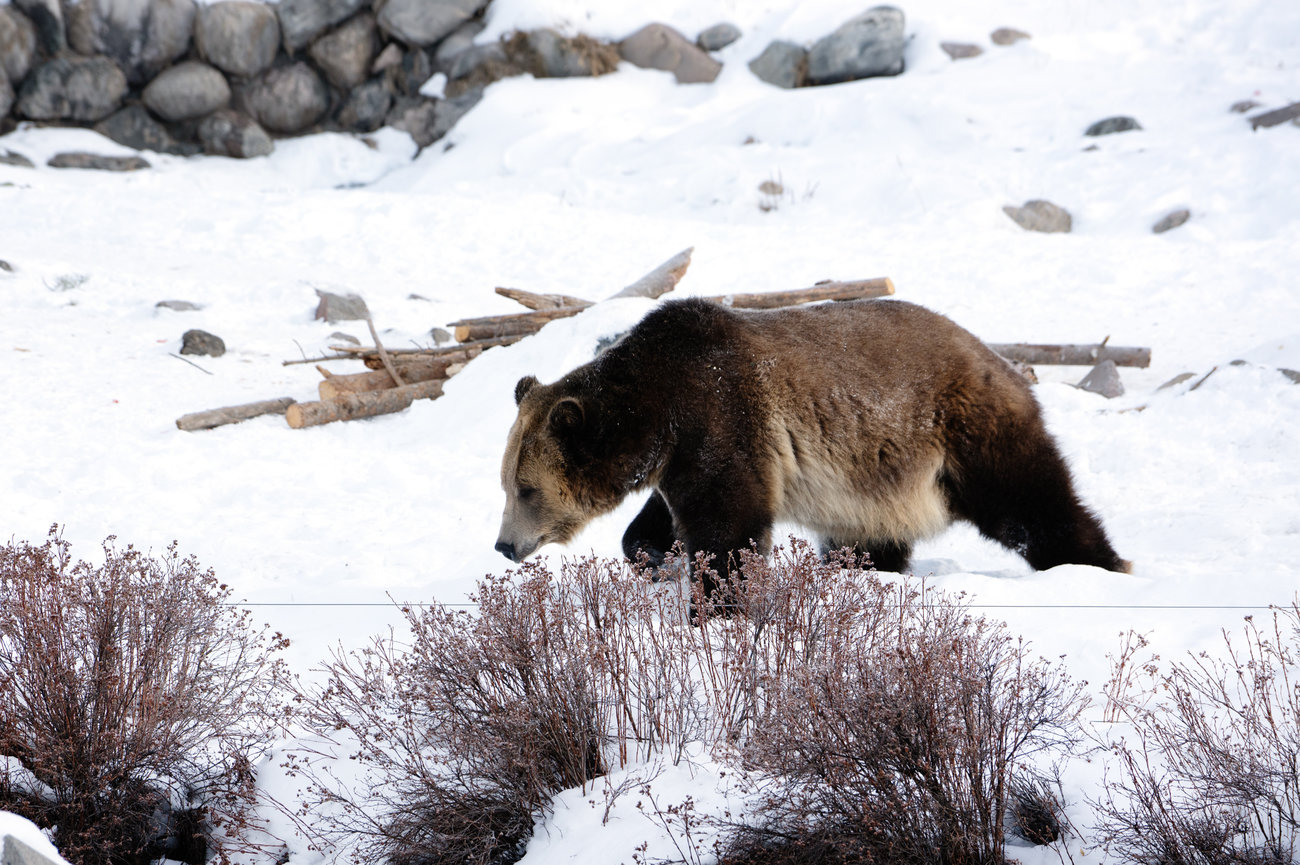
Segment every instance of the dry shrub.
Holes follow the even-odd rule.
[[[733,732],[741,732],[746,766],[766,779],[755,824],[739,832],[737,861],[866,861],[993,865],[1004,862],[1006,818],[1013,806],[1016,775],[1034,775],[1029,763],[1062,758],[1082,739],[1078,718],[1087,704],[1082,683],[1073,682],[1060,665],[1030,658],[1027,647],[1001,625],[973,614],[961,596],[946,595],[923,585],[886,585],[848,555],[824,563],[805,545],[796,544],[769,562],[751,554],[744,562],[744,584],[738,589],[752,651],[738,645],[725,654],[739,659],[738,699],[732,703]]]
[[[436,606],[406,612],[410,644],[389,636],[326,664],[326,684],[300,693],[307,736],[293,763],[308,781],[309,806],[301,821],[319,828],[323,840],[350,844],[356,862],[383,858],[404,865],[450,862],[505,863],[516,860],[555,792],[587,783],[609,769],[647,760],[678,760],[697,742],[736,756],[762,779],[763,824],[742,832],[736,849],[765,850],[779,837],[808,857],[835,848],[846,863],[887,854],[957,863],[1001,862],[1003,820],[1012,804],[1011,774],[1036,752],[1070,744],[1083,698],[1060,669],[1028,659],[1023,645],[955,600],[930,590],[890,587],[848,555],[824,559],[806,544],[796,542],[772,556],[743,555],[742,578],[722,588],[726,606],[714,609],[695,583],[693,600],[677,583],[652,584],[644,570],[596,557],[565,562],[557,575],[541,560],[479,583],[476,612]],[[668,802],[660,813],[697,832],[694,813]],[[342,755],[354,774],[331,770]]]
[[[1142,666],[1115,701],[1121,717],[1130,724],[1136,742],[1120,741],[1112,746],[1121,776],[1097,805],[1103,821],[1099,829],[1109,846],[1129,861],[1167,865],[1279,865],[1300,860],[1300,606],[1276,610],[1264,625],[1247,616],[1240,641],[1225,631],[1223,656],[1200,653],[1161,669],[1155,661]]]
[[[230,590],[192,558],[181,558],[174,542],[159,559],[105,540],[103,564],[74,563],[56,525],[43,546],[12,542],[0,550],[0,809],[18,812],[53,831],[62,855],[78,865],[145,862],[160,856],[200,863],[211,853],[219,862],[253,844],[244,837],[253,826],[253,767],[276,732],[276,697],[284,672],[278,654],[287,642],[250,626],[249,613],[228,605]]]

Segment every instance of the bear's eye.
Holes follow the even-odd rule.
[[[521,486],[518,491],[518,497],[520,501],[526,502],[534,498],[538,491],[536,488],[525,486]]]

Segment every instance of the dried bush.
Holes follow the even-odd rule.
[[[1110,847],[1129,861],[1173,865],[1279,865],[1300,861],[1300,606],[1276,610],[1264,626],[1248,616],[1239,643],[1225,630],[1223,656],[1200,653],[1162,669],[1154,661],[1142,666],[1116,703],[1136,738],[1132,744],[1122,739],[1113,745],[1121,779],[1107,786],[1107,796],[1096,804],[1102,820],[1099,830]]]
[[[758,803],[758,820],[738,833],[738,861],[811,861],[812,854],[832,860],[1000,865],[1004,860],[1006,820],[1014,805],[1017,776],[1034,775],[1029,759],[1062,758],[1082,739],[1078,718],[1088,703],[1081,683],[1073,682],[1060,665],[1030,658],[1027,647],[1000,625],[972,614],[961,596],[946,595],[923,585],[886,585],[848,556],[825,564],[806,546],[794,545],[771,562],[750,555],[744,562],[744,582],[738,589],[756,652],[742,664],[746,711],[756,720],[746,727],[742,752],[746,765],[766,779]],[[753,859],[755,849],[779,857]]]
[[[182,559],[173,543],[159,559],[105,540],[103,564],[74,563],[56,525],[43,546],[12,542],[0,550],[0,808],[17,812],[54,831],[59,851],[77,865],[140,863],[163,855],[200,863],[210,851],[220,861],[246,846],[245,831],[253,825],[253,766],[275,733],[276,694],[284,674],[278,655],[286,641],[249,625],[249,613],[228,605],[230,590],[190,557]]]
[[[1084,700],[1060,669],[1027,659],[1025,647],[998,626],[971,615],[960,599],[884,584],[849,555],[824,559],[806,544],[794,542],[768,559],[747,554],[734,583],[724,587],[725,609],[713,609],[695,582],[693,600],[678,582],[650,583],[644,570],[596,557],[564,562],[557,575],[541,560],[479,583],[476,612],[438,607],[405,610],[410,643],[391,635],[326,663],[324,684],[300,690],[305,737],[291,764],[308,782],[303,825],[316,827],[323,841],[349,845],[356,862],[382,858],[404,865],[451,862],[506,863],[517,859],[555,792],[584,784],[611,768],[647,760],[681,760],[689,745],[717,746],[765,779],[763,825],[742,831],[735,850],[796,852],[810,862],[834,849],[845,863],[893,853],[971,865],[1001,861],[1003,824],[1013,804],[1012,773],[1038,751],[1069,747]],[[645,794],[666,827],[682,826],[681,849],[700,857],[709,847],[689,803],[658,803]]]

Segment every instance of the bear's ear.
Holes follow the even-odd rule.
[[[566,438],[582,429],[585,422],[585,412],[582,405],[575,397],[565,397],[556,403],[552,408],[549,415],[549,425],[552,432],[559,438]]]
[[[529,375],[520,379],[515,386],[514,396],[517,407],[523,399],[530,390],[540,382],[535,376]]]

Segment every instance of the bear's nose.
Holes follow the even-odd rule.
[[[495,549],[511,561],[517,561],[515,554],[515,544],[500,540],[495,545]]]

